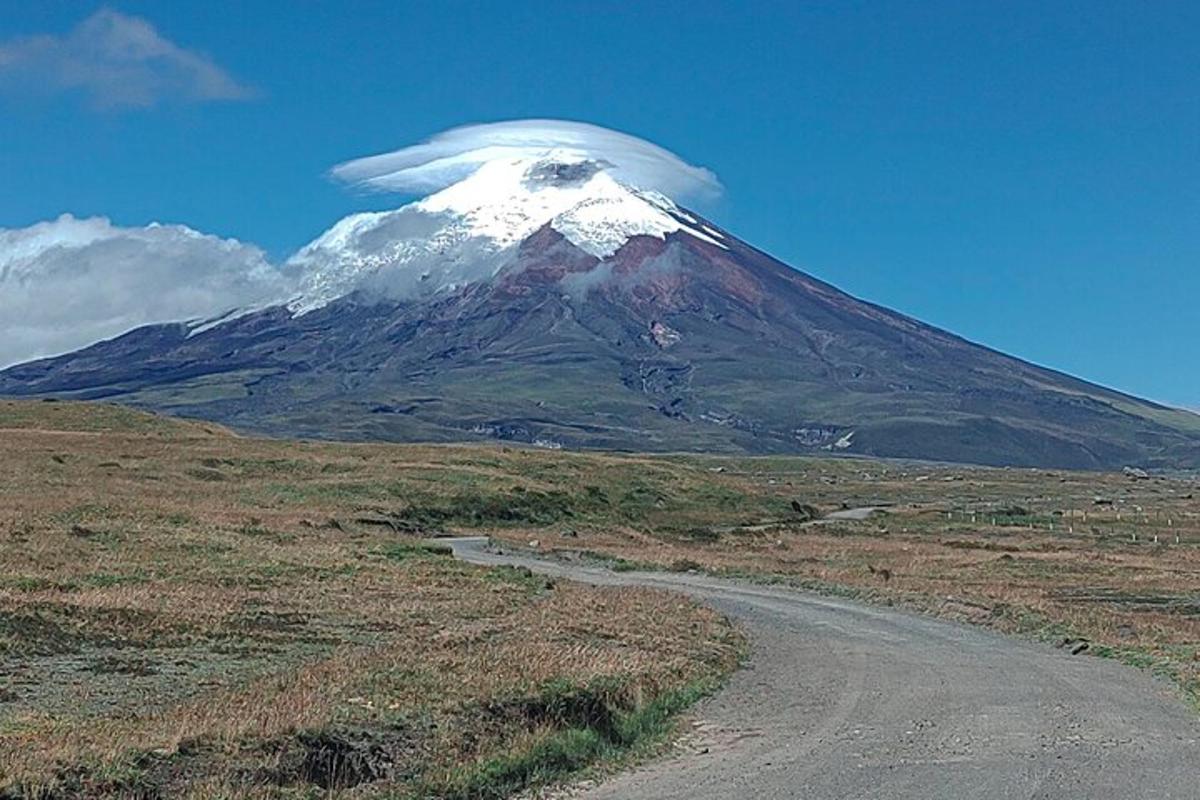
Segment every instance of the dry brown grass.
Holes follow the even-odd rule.
[[[1007,630],[1061,638],[1080,637],[1090,640],[1092,650],[1170,673],[1195,695],[1200,685],[1200,481],[1188,476],[1135,479],[1126,475],[802,459],[687,460],[711,468],[745,494],[762,498],[756,514],[715,516],[710,524],[670,529],[623,526],[591,530],[578,541],[541,537],[540,549],[574,557],[581,551],[625,561],[633,568],[699,569],[760,579],[783,580],[825,591],[850,591],[873,601],[914,605],[925,610]],[[883,506],[884,510],[868,519],[801,522],[795,514],[769,512],[793,501],[814,504],[826,514],[848,507]],[[494,532],[514,545],[526,544],[532,533],[509,529]]]
[[[549,686],[608,686],[647,698],[730,670],[739,644],[724,619],[675,596],[651,591],[612,591],[547,581],[515,570],[482,570],[428,549],[413,535],[368,521],[413,502],[471,492],[475,474],[513,480],[503,461],[526,456],[459,449],[292,444],[240,438],[213,426],[177,423],[103,406],[97,411],[74,404],[0,404],[0,785],[21,786],[29,796],[52,788],[63,796],[215,796],[273,796],[309,786],[295,767],[308,753],[295,742],[304,731],[369,731],[400,777],[368,785],[375,792],[507,749],[549,723],[515,712]]]

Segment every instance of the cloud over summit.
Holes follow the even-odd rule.
[[[146,20],[103,7],[64,35],[44,34],[19,38],[0,43],[0,89],[16,92],[82,92],[93,106],[100,108],[147,107],[163,102],[189,102],[248,99],[254,93],[202,53],[184,48],[165,38]]]
[[[719,194],[722,186],[710,170],[688,164],[677,155],[642,138],[586,123],[546,119],[526,119],[458,127],[439,133],[424,142],[384,154],[353,160],[334,167],[331,173],[336,179],[371,190],[425,195],[460,181],[489,161],[499,159],[539,158],[560,151],[597,161],[619,181],[638,188],[657,191],[675,198],[702,197]]]

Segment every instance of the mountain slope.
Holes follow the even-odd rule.
[[[450,441],[495,438],[553,446],[767,453],[822,451],[996,464],[1091,468],[1200,466],[1200,417],[1155,405],[999,354],[881,307],[865,303],[772,259],[663,197],[622,186],[594,162],[559,153],[532,162],[513,160],[489,164],[461,183],[397,211],[350,217],[300,252],[292,261],[302,289],[291,303],[196,328],[181,324],[146,327],[70,355],[21,365],[0,373],[0,394],[111,398],[276,435]]]

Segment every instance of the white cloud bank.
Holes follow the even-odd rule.
[[[586,123],[545,119],[528,119],[457,127],[438,134],[427,141],[392,152],[346,162],[332,169],[334,178],[372,190],[426,195],[462,180],[490,161],[507,158],[522,159],[543,157],[557,150],[600,162],[617,181],[640,189],[657,191],[676,199],[718,195],[721,188],[717,177],[706,168],[690,165],[671,152],[641,138]]]
[[[273,304],[286,300],[291,285],[257,247],[196,232],[184,226],[150,224],[145,227],[121,228],[102,218],[78,219],[68,215],[21,229],[0,229],[0,368],[32,359],[69,352],[149,323],[206,319],[234,309]]]
[[[103,7],[64,36],[40,35],[0,42],[0,88],[18,92],[82,91],[99,108],[148,107],[163,101],[193,102],[213,100],[244,100],[254,94],[202,53],[183,48],[165,38],[147,21]]]

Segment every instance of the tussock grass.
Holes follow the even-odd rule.
[[[615,762],[662,744],[672,732],[674,716],[716,689],[719,683],[709,678],[663,692],[647,701],[640,692],[632,693],[615,684],[586,687],[582,691],[565,685],[549,685],[537,700],[554,724],[539,727],[503,753],[432,777],[414,790],[415,796],[451,800],[500,800],[527,787],[552,783],[598,762]]]
[[[522,570],[477,568],[455,561],[423,528],[544,525],[597,512],[585,491],[545,483],[541,465],[520,452],[288,443],[239,438],[223,431],[102,406],[0,403],[0,702],[0,785],[14,798],[404,796],[462,779],[473,765],[524,761],[495,783],[510,788],[626,751],[648,737],[614,736],[614,725],[688,686],[711,684],[735,665],[741,642],[724,619],[679,597],[655,591],[611,591],[552,581]],[[598,735],[604,746],[583,750],[571,742]]]

